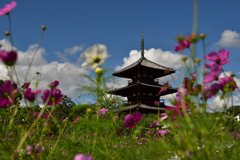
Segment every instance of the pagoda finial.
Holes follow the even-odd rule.
[[[141,57],[144,58],[144,39],[143,30],[141,30],[142,34],[141,32]]]

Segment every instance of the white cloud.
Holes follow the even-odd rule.
[[[72,55],[78,52],[78,51],[82,51],[83,49],[84,44],[82,44],[82,45],[70,47],[71,48],[66,48],[64,52],[65,54],[68,53],[71,55]]]
[[[66,57],[66,55],[64,55],[60,52],[58,51],[53,53],[58,55],[56,56],[63,61],[65,62],[69,62],[69,61]]]
[[[47,52],[45,52],[44,48],[40,48],[37,52],[27,78],[27,81],[31,81],[30,89],[35,90],[36,76],[36,72],[41,72],[41,77],[40,81],[38,85],[38,89],[44,90],[49,88],[48,84],[56,80],[60,83],[58,87],[62,93],[72,98],[77,98],[78,96],[77,92],[78,84],[89,84],[89,81],[83,78],[79,78],[79,73],[83,73],[90,74],[87,70],[82,68],[76,64],[72,64],[68,62],[60,63],[55,61],[48,63],[43,56]],[[18,51],[18,58],[17,63],[15,66],[21,86],[24,81],[23,81],[28,68],[28,65],[32,57],[36,47],[36,44],[28,46],[30,47],[25,51],[20,51],[15,48],[13,49]],[[9,79],[7,70],[4,64],[0,61],[0,77],[4,80]],[[2,40],[0,40],[0,44],[2,45],[2,49],[7,50],[7,44],[5,39]],[[14,78],[14,79],[16,83],[16,79]]]
[[[181,57],[183,56],[177,53],[173,53],[170,51],[164,51],[160,49],[156,49],[152,48],[153,49],[145,50],[144,51],[144,56],[149,60],[161,65],[165,66],[165,67],[177,69],[181,67]],[[115,71],[119,70],[126,67],[135,62],[141,57],[141,51],[133,50],[129,52],[129,57],[127,57],[123,58],[123,62],[124,62],[122,66],[116,66]],[[159,79],[159,83],[162,84],[168,81],[173,81],[173,77],[176,80],[180,79],[179,78],[179,73],[177,70],[177,72],[171,75],[163,77]],[[126,79],[122,79],[122,80],[127,81]],[[119,87],[114,87],[117,88]]]
[[[223,47],[235,47],[240,48],[240,34],[235,31],[230,30],[227,30],[223,31],[223,32],[221,36],[221,39],[214,45],[219,45]]]

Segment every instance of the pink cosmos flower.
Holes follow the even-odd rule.
[[[75,156],[73,160],[94,160],[92,156],[90,155],[79,154],[75,155]]]
[[[103,114],[101,115],[104,115],[108,110],[109,109],[103,108],[99,110],[99,115]],[[98,113],[97,109],[96,111],[95,111],[97,115]]]
[[[51,82],[49,85],[49,87],[53,89],[54,88],[55,88],[59,85],[59,81],[53,81],[55,82]]]
[[[154,102],[155,106],[159,106],[158,107],[160,106],[160,102],[156,101]]]
[[[40,113],[38,112],[34,112],[36,113],[30,113],[31,115],[37,118]],[[51,117],[51,115],[49,114],[45,114],[47,115],[43,115],[40,117],[45,118]]]
[[[224,48],[222,49],[218,52],[211,52],[204,58],[209,61],[214,62],[217,64],[222,65],[224,65],[230,62],[230,60],[228,60],[228,59],[230,55],[230,51],[226,51],[226,49]]]
[[[212,64],[206,64],[205,67],[207,68],[211,68],[211,71],[206,74],[204,78],[204,83],[208,83],[213,81],[216,80],[221,72],[222,67],[220,67],[222,66],[215,63],[210,63]]]
[[[4,8],[2,9],[0,9],[0,16],[4,15],[5,14],[9,14],[10,11],[14,8],[16,8],[14,7],[18,4],[14,1],[12,1],[11,4],[6,4]]]
[[[190,38],[188,37],[186,37],[185,40],[181,41],[178,41],[178,46],[174,46],[175,51],[177,52],[186,49],[184,48],[189,48],[191,44]]]
[[[42,90],[37,90],[33,93],[36,95],[40,93],[41,93]]]
[[[163,136],[167,133],[169,132],[164,130],[160,130],[156,132],[155,135],[157,135],[161,134]]]
[[[182,99],[182,96],[185,97],[189,96],[188,95],[187,89],[181,87],[181,88],[178,89],[178,91],[176,95],[176,100],[179,101]]]
[[[162,93],[166,94],[167,89],[170,87],[169,83],[167,82],[165,83],[164,83],[159,92],[156,96],[158,96]]]
[[[30,82],[28,83],[24,83],[22,86],[23,89],[25,89],[29,87],[30,86]]]
[[[153,127],[154,125],[159,126],[159,122],[158,121],[160,120],[155,120],[154,122],[150,124],[150,127]]]
[[[64,121],[68,120],[68,118],[67,116],[65,119],[62,120]]]
[[[168,115],[165,113],[160,114],[164,117],[162,117],[161,116],[160,121],[162,121],[167,118],[168,118]]]
[[[139,122],[142,118],[142,114],[139,112],[135,112],[137,111],[133,112],[133,117],[131,114],[127,114],[125,117],[124,122],[124,126],[127,128],[134,128],[137,124],[138,126]]]
[[[171,107],[167,106],[166,105],[165,110],[174,111],[174,115],[181,115],[182,116],[184,111],[184,107],[187,112],[189,109],[188,105],[185,103],[185,106],[181,104],[183,103],[179,102],[178,103],[176,106],[177,107]]]
[[[221,90],[225,93],[229,91],[234,91],[237,87],[236,83],[232,77],[226,76],[228,77],[224,77],[219,79],[219,83],[221,87]]]
[[[78,116],[75,120],[74,122],[75,124],[80,120],[80,116]]]
[[[9,66],[13,66],[15,63],[17,59],[17,52],[16,51],[12,51],[8,52],[4,50],[0,51],[0,58],[3,62],[5,65]]]
[[[210,86],[206,85],[204,86],[205,96],[205,100],[206,100],[210,98],[211,98],[216,95],[219,90],[221,89],[221,85],[217,83],[215,83]],[[201,97],[201,101],[203,98],[204,97]]]
[[[24,98],[31,102],[33,102],[35,100],[35,96],[34,92],[31,91],[31,88],[27,88],[24,92]]]
[[[11,105],[14,100],[13,95],[14,91],[18,90],[17,89],[17,85],[15,84],[11,84],[11,82],[12,81],[8,80],[6,81],[5,81],[4,85],[1,85],[0,83],[0,108],[4,108],[8,105]]]
[[[55,105],[60,103],[63,96],[64,95],[60,93],[62,92],[58,89],[54,88],[55,89],[45,90],[44,89],[43,95],[40,97],[43,99],[44,103],[47,101],[49,95],[50,97],[50,101],[49,99],[48,105],[52,105],[55,104]]]

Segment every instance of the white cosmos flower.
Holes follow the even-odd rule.
[[[107,54],[107,47],[105,45],[99,44],[95,44],[94,46],[90,47],[83,52],[80,57],[80,58],[84,60],[84,64],[83,62],[81,66],[84,67],[90,67],[90,68],[94,69],[98,66],[102,64],[104,64],[105,59],[106,59],[111,56]]]

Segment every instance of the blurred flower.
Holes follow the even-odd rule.
[[[10,34],[9,30],[8,32],[7,30],[5,33],[5,36],[9,36]]]
[[[48,105],[52,105],[55,104],[55,105],[60,103],[63,96],[64,95],[60,93],[62,92],[58,89],[54,88],[55,89],[45,90],[44,89],[43,95],[40,97],[43,99],[44,103],[47,101],[49,95],[50,97],[50,101],[49,99]]]
[[[8,105],[9,105],[13,104],[11,103],[14,102],[13,91],[17,89],[17,85],[15,84],[11,84],[11,82],[12,81],[8,80],[6,81],[5,81],[4,85],[1,85],[0,83],[0,108],[4,108]]]
[[[158,107],[160,106],[160,102],[156,101],[154,102],[155,106],[159,106]]]
[[[228,59],[230,55],[230,51],[226,51],[226,49],[225,48],[221,49],[219,52],[213,51],[215,52],[211,52],[204,58],[209,61],[214,62],[217,64],[222,65],[224,65],[230,62],[230,60],[228,60]]]
[[[53,81],[55,82],[51,82],[49,85],[49,87],[53,89],[54,88],[55,88],[59,85],[59,81]]]
[[[11,4],[6,4],[4,8],[2,9],[0,9],[0,16],[4,15],[5,14],[9,14],[10,11],[14,8],[16,8],[14,7],[18,4],[14,1],[12,1]]]
[[[119,118],[119,116],[114,116],[114,118]]]
[[[24,98],[31,102],[33,102],[35,99],[35,93],[31,91],[31,88],[27,88],[24,92]]]
[[[156,96],[158,96],[162,93],[166,94],[167,90],[170,86],[168,82],[166,82],[166,84],[165,82]]]
[[[125,117],[124,122],[124,126],[127,128],[133,128],[137,125],[138,125],[139,122],[142,118],[142,114],[139,112],[135,112],[137,111],[133,112],[133,117],[131,114],[127,114]]]
[[[99,44],[95,44],[94,46],[90,47],[83,52],[80,57],[85,61],[82,65],[82,67],[89,67],[93,69],[94,69],[98,66],[105,63],[103,62],[109,57],[111,56],[107,54],[107,49],[105,45]]]
[[[159,130],[154,134],[156,135],[161,134],[163,136],[167,133],[169,132],[164,130],[163,130]]]
[[[3,62],[4,64],[8,66],[12,66],[16,63],[17,57],[17,52],[16,51],[12,51],[8,52],[4,50],[0,51],[0,58]]]
[[[205,39],[206,38],[206,34],[202,33],[199,35],[200,40],[201,39]]]
[[[177,93],[176,96],[176,100],[179,101],[183,98],[186,98],[188,95],[187,89],[180,87],[182,88],[179,88]]]
[[[211,69],[211,71],[206,74],[204,78],[204,83],[208,83],[218,79],[218,77],[221,72],[222,66],[215,63],[210,63],[212,64],[205,64],[205,67]]]
[[[186,37],[184,41],[178,41],[178,46],[174,46],[175,51],[177,52],[186,49],[184,48],[189,48],[192,42],[191,42],[189,37]]]
[[[158,121],[160,120],[155,120],[154,122],[150,124],[150,127],[153,127],[154,125],[159,126],[159,122]]]
[[[80,116],[78,116],[75,120],[74,122],[75,124],[80,120]]]
[[[30,82],[28,83],[24,83],[22,86],[23,89],[25,89],[29,87],[30,86]]]
[[[101,115],[104,115],[108,110],[109,109],[103,108],[99,110],[99,115],[103,114]],[[98,113],[97,109],[96,111],[95,111],[97,115]]]
[[[43,24],[41,28],[43,31],[46,30],[46,26],[44,25]]]
[[[36,95],[40,93],[41,93],[42,90],[37,90],[33,93]]]
[[[171,159],[166,159],[169,160],[181,160],[181,157],[177,157],[179,156],[175,153],[175,156],[172,156]]]
[[[44,146],[40,144],[35,145],[34,143],[35,147],[36,154],[37,153],[42,152],[43,154],[44,150]],[[40,149],[41,147],[41,151]]]
[[[75,155],[75,156],[73,160],[94,160],[92,156],[90,155],[79,154]]]
[[[234,91],[237,87],[236,83],[232,77],[222,77],[224,78],[220,78],[219,81],[219,85],[221,86],[221,90],[225,93],[229,92]]]
[[[65,119],[62,120],[64,121],[68,120],[68,118],[67,116]]]

